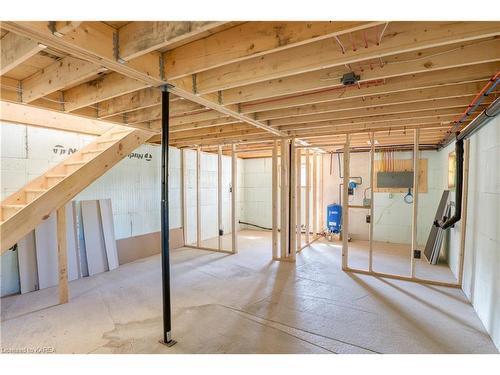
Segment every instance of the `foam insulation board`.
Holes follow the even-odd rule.
[[[104,272],[109,270],[105,246],[104,234],[103,233],[98,201],[94,200],[89,201],[82,201],[81,204],[83,227],[85,242],[85,248],[86,252],[89,276]]]
[[[18,247],[19,277],[20,277],[20,291],[22,294],[38,290],[38,274],[35,241],[35,231],[32,231],[17,243]]]
[[[100,199],[99,203],[103,235],[104,237],[106,253],[109,267],[109,270],[113,270],[119,266],[116,243],[114,228],[112,207],[111,203],[111,199]]]
[[[57,244],[57,224],[55,212],[52,212],[50,216],[35,228],[36,254],[39,285],[40,289],[46,288],[58,285],[58,267]]]

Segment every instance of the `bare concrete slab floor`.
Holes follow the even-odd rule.
[[[1,299],[1,345],[4,349],[20,348],[53,347],[57,353],[497,353],[496,348],[461,290],[345,273],[340,270],[340,246],[320,240],[298,254],[297,264],[271,262],[270,232],[242,231],[239,235],[239,254],[233,255],[190,249],[172,251],[173,336],[179,343],[169,349],[157,342],[161,336],[161,275],[159,255],[124,265],[113,271],[70,282],[71,299],[69,304],[57,305],[57,287],[26,294]]]

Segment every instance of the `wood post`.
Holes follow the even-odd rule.
[[[305,242],[308,243],[310,242],[310,202],[311,182],[310,159],[310,153],[308,149],[306,149],[306,173],[305,196]]]
[[[181,211],[182,219],[183,235],[183,239],[184,245],[186,245],[187,231],[187,213],[186,215],[187,204],[186,199],[187,195],[186,186],[186,180],[185,175],[187,170],[186,165],[187,163],[184,149],[180,149],[181,167]]]
[[[317,194],[318,164],[317,158],[318,154],[315,152],[313,155],[313,168],[312,179],[313,177],[312,186],[312,198],[313,202],[312,211],[312,224],[313,238],[315,238],[318,232],[317,223],[318,225],[318,194]]]
[[[65,206],[61,206],[57,211],[57,243],[59,282],[58,286],[59,292],[59,303],[62,304],[67,303],[69,299],[68,285],[67,258],[67,248],[66,225],[66,211]]]
[[[296,182],[297,180],[296,175],[297,169],[296,165],[297,161],[297,154],[295,146],[295,140],[293,137],[290,142],[290,169],[289,167],[290,175],[290,206],[289,210],[290,214],[290,227],[289,225],[290,234],[289,232],[290,244],[288,250],[288,256],[291,259],[295,259],[296,252],[297,246],[297,211],[296,198],[297,186]]]
[[[274,140],[272,152],[272,258],[277,260],[278,256],[278,141]]]
[[[200,247],[201,245],[201,205],[200,200],[201,200],[200,177],[200,164],[201,150],[199,146],[196,151],[196,193],[197,198],[196,203],[197,203],[196,212],[196,216],[197,238],[197,246]]]
[[[420,130],[415,128],[414,133],[414,142],[413,165],[413,193],[412,216],[412,230],[411,243],[410,260],[410,264],[411,276],[415,278],[415,262],[414,251],[417,250],[418,245],[417,241],[418,215],[418,205],[419,173],[419,140]]]
[[[301,169],[302,159],[302,151],[300,148],[296,148],[296,208],[297,213],[296,220],[296,224],[297,228],[296,231],[296,235],[297,251],[300,251],[302,247],[302,232],[301,225],[302,227],[301,219],[301,215],[302,211],[301,204],[302,181],[301,177],[302,173],[301,174],[302,167]]]
[[[237,228],[237,214],[236,216],[238,189],[237,182],[238,178],[237,173],[237,157],[236,148],[235,144],[232,144],[231,149],[231,185],[232,189],[231,200],[231,214],[232,246],[232,253],[238,253]]]
[[[325,211],[326,209],[324,199],[324,171],[323,154],[319,154],[320,168],[320,180],[319,184],[320,190],[320,231],[323,232],[323,231],[326,227],[325,218]]]
[[[218,180],[217,189],[218,197],[217,195],[218,209],[218,249],[221,250],[222,248],[222,237],[221,233],[222,229],[222,146],[218,145],[218,167],[217,172]]]
[[[350,153],[349,149],[350,145],[350,134],[346,134],[346,141],[344,146],[343,159],[343,183],[342,206],[342,232],[341,230],[342,238],[342,269],[345,271],[348,267],[348,235],[349,231],[348,226],[349,219],[348,196],[349,175],[350,161]]]
[[[281,244],[280,258],[285,258],[288,252],[289,241],[288,234],[289,232],[288,223],[289,215],[288,217],[289,203],[289,172],[288,168],[289,150],[289,141],[285,138],[281,139],[280,161],[281,177],[281,187],[280,191],[281,195],[280,206],[280,222],[281,220],[280,229],[281,227],[280,234]]]
[[[460,245],[458,271],[458,285],[462,286],[463,279],[465,246],[466,236],[467,214],[468,193],[468,189],[470,148],[470,140],[466,139],[464,142],[464,155],[463,174],[462,197],[462,209],[460,229]]]
[[[371,146],[370,149],[370,207],[369,212],[370,212],[369,235],[369,271],[372,272],[373,270],[373,242],[374,220],[374,188],[373,190],[374,182],[374,168],[375,146],[375,137],[373,131],[370,135]]]

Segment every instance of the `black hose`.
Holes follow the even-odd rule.
[[[266,230],[272,231],[272,228],[269,228],[254,224],[246,222],[240,221],[239,219],[238,223],[241,224],[253,226],[261,229]]]

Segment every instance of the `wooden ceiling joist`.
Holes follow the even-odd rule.
[[[2,22],[2,59],[4,55],[4,39],[15,36],[34,46],[47,46],[45,51],[26,57],[20,47],[18,61],[1,78],[1,100],[34,106],[143,129],[161,131],[161,86],[167,85],[170,92],[170,128],[172,145],[183,147],[201,146],[211,149],[220,144],[242,143],[255,150],[248,154],[253,156],[262,145],[269,147],[269,141],[283,137],[296,137],[300,145],[319,145],[339,140],[349,132],[356,147],[365,146],[368,131],[379,131],[380,145],[410,145],[414,127],[422,130],[421,141],[430,146],[436,145],[489,79],[500,70],[500,22],[173,22],[26,22]],[[345,86],[340,83],[341,76],[351,71],[360,76],[356,85]],[[491,102],[499,93],[494,91],[479,109]]]
[[[164,56],[165,66],[165,75],[169,80],[173,80],[196,73],[251,58],[256,57],[332,37],[345,33],[353,32],[367,27],[385,24],[381,22],[361,22],[337,21],[335,22],[247,22],[243,24],[166,52]]]
[[[385,56],[403,53],[467,41],[495,36],[499,34],[499,23],[479,22],[464,23],[458,22],[443,23],[427,22],[397,22],[389,25],[380,44],[371,44],[366,48],[344,51],[340,50],[334,41],[327,39],[297,47],[223,66],[196,74],[196,88],[198,93],[208,93],[298,74],[355,63],[360,61],[381,58]],[[193,81],[189,78],[184,80],[186,85]]]
[[[126,24],[118,29],[118,42],[119,58],[127,61],[156,50],[167,48],[171,48],[177,45],[187,43],[200,34],[208,33],[212,30],[229,22],[197,21],[138,21]]]
[[[7,33],[0,41],[1,48],[0,69],[0,75],[4,75],[36,54],[40,51],[46,48],[46,46],[35,41],[13,33]]]
[[[21,81],[22,89],[22,101],[28,103],[57,91],[67,88],[86,81],[94,77],[99,73],[104,72],[106,69],[89,62],[68,56],[33,75]]]

